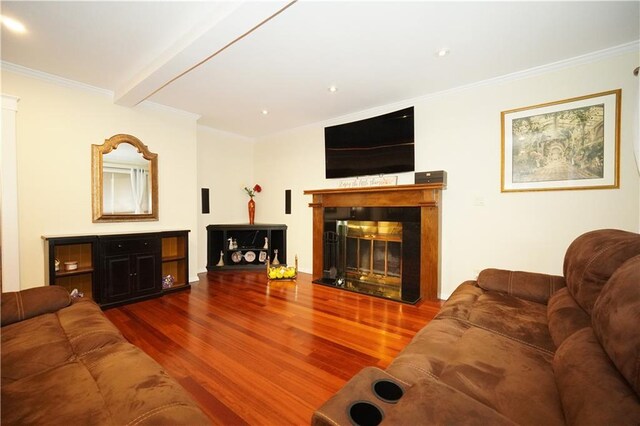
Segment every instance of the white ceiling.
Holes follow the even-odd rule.
[[[458,87],[634,42],[640,39],[640,1],[605,2],[550,2],[306,1],[290,1],[231,2],[137,1],[131,2],[1,1],[2,14],[23,21],[29,32],[20,36],[2,29],[2,61],[109,90],[118,104],[132,106],[146,100],[201,115],[200,124],[252,138]],[[451,50],[449,55],[440,59],[435,52],[443,46]],[[339,87],[335,94],[326,90],[332,85]]]

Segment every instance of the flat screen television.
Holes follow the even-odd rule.
[[[338,178],[415,171],[414,146],[414,106],[405,109],[358,121],[325,128],[325,156],[326,178]]]

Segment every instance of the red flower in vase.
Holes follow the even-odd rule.
[[[255,184],[253,188],[249,189],[248,187],[244,187],[244,189],[251,198],[253,198],[256,194],[261,192],[262,191],[262,187],[258,184]]]

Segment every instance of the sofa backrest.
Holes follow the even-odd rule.
[[[27,319],[43,314],[55,312],[67,306],[72,302],[68,291],[62,286],[50,286],[38,287],[15,292],[2,293],[1,298],[1,325],[4,326]]]
[[[638,395],[640,394],[640,254],[624,263],[613,275],[603,289],[593,309],[592,316],[592,324],[595,334],[609,357]]]
[[[590,315],[594,305],[602,289],[612,275],[624,262],[633,257],[640,254],[640,234],[614,229],[605,229],[588,232],[582,235],[572,242],[565,255],[563,271],[567,286],[575,301]]]

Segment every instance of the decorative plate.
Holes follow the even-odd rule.
[[[232,253],[231,258],[234,263],[239,263],[242,259],[242,253],[239,251],[237,251]]]
[[[256,255],[253,251],[249,251],[245,253],[244,257],[246,261],[250,263],[254,261],[256,259]]]

